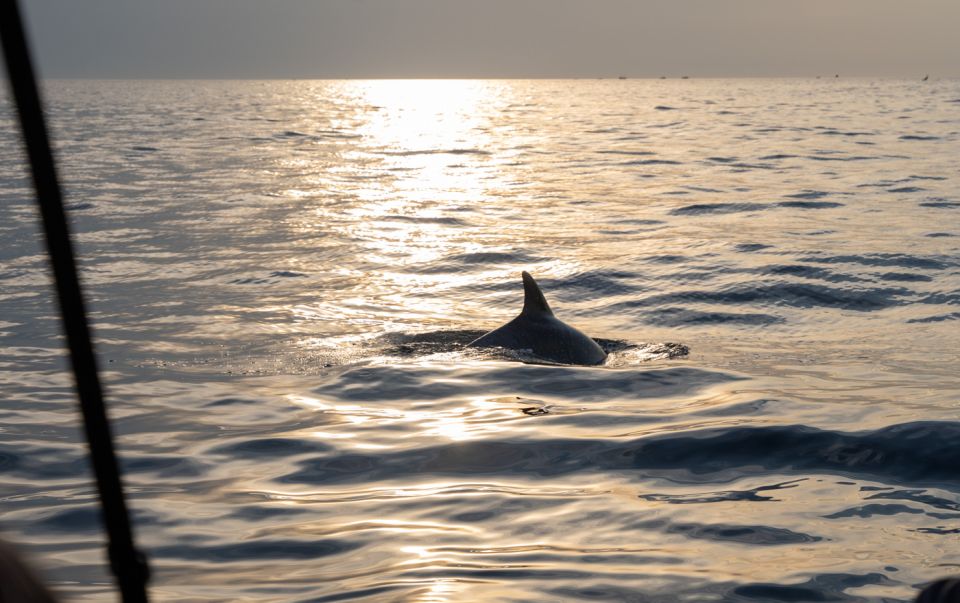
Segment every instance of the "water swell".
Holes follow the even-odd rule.
[[[423,475],[444,476],[521,475],[540,478],[584,472],[591,473],[615,472],[639,478],[661,476],[677,483],[726,483],[745,476],[774,474],[791,475],[831,474],[853,479],[875,479],[894,484],[918,484],[935,483],[944,488],[957,490],[956,467],[960,465],[960,449],[952,445],[960,435],[960,422],[921,421],[894,425],[867,432],[832,431],[802,425],[721,427],[650,436],[629,441],[573,439],[462,442],[383,454],[345,453],[297,460],[298,470],[276,478],[279,483],[309,485],[407,479]]]

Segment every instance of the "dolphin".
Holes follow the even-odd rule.
[[[529,273],[525,271],[522,274],[524,289],[524,304],[521,314],[509,322],[469,343],[467,347],[476,348],[502,348],[515,351],[528,351],[538,358],[550,362],[562,364],[599,365],[605,361],[607,354],[594,340],[580,331],[564,323],[555,317],[537,283]]]

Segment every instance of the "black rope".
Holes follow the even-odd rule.
[[[0,35],[10,84],[18,111],[42,218],[48,252],[52,266],[78,394],[108,537],[108,554],[111,568],[116,577],[124,603],[147,602],[146,584],[149,576],[146,558],[136,549],[105,408],[72,246],[37,86],[28,50],[17,0],[0,0]]]

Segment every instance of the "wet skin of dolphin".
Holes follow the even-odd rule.
[[[524,287],[524,305],[521,314],[501,327],[486,334],[470,343],[467,347],[480,348],[503,348],[516,351],[530,351],[535,356],[546,361],[565,364],[596,365],[603,363],[606,358],[606,354],[595,341],[580,331],[564,323],[555,317],[536,282],[530,274],[524,271],[522,275]]]

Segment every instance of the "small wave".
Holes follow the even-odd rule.
[[[945,314],[921,318],[916,318],[907,320],[908,323],[935,323],[956,320],[960,320],[960,312],[954,312]]]
[[[741,243],[743,244],[738,244],[733,248],[739,252],[752,252],[759,251],[772,248],[771,245],[756,243]]]
[[[929,200],[919,203],[919,206],[946,209],[951,209],[960,208],[960,202],[947,200],[942,198],[930,198]]]
[[[468,148],[454,148],[452,149],[430,149],[416,150],[394,151],[382,151],[381,154],[391,156],[407,156],[430,155],[444,154],[457,155],[482,155],[484,156],[491,155],[491,152],[480,149]]]
[[[649,324],[661,326],[674,327],[696,326],[718,324],[761,326],[779,323],[783,322],[783,318],[767,314],[757,313],[746,313],[708,312],[679,307],[670,307],[666,308],[659,308],[644,314],[644,321]]]
[[[845,162],[850,161],[863,161],[877,159],[877,157],[857,155],[843,156],[813,155],[809,155],[804,158],[819,161],[841,161]]]
[[[467,226],[468,222],[459,218],[440,216],[415,216],[390,214],[381,218],[386,221],[415,223],[422,224],[439,224],[455,226]]]
[[[907,186],[905,187],[899,187],[895,188],[887,189],[887,192],[894,193],[908,193],[921,192],[926,190],[925,188],[912,186]]]
[[[821,429],[803,425],[743,426],[703,429],[649,436],[626,442],[580,438],[512,441],[468,441],[379,454],[351,452],[299,460],[297,469],[276,479],[283,483],[316,485],[349,482],[366,482],[429,475],[461,476],[497,474],[556,476],[585,472],[635,472],[638,478],[668,475],[673,483],[725,483],[744,476],[775,473],[796,474],[826,473],[859,479],[880,479],[887,483],[917,484],[922,483],[956,484],[956,468],[960,463],[960,449],[952,444],[960,437],[960,422],[918,421],[857,433]]]
[[[846,263],[870,266],[887,266],[936,270],[946,269],[950,264],[940,260],[929,257],[923,257],[906,254],[894,253],[882,253],[878,254],[821,256],[803,256],[802,261],[827,264]]]
[[[902,298],[911,292],[901,288],[874,288],[830,287],[818,284],[802,283],[777,283],[763,286],[740,285],[721,290],[706,290],[679,292],[657,296],[642,301],[626,302],[613,307],[634,307],[638,306],[653,307],[691,302],[729,304],[762,304],[774,306],[786,306],[798,308],[827,307],[865,312],[876,311],[904,304]]]
[[[541,257],[532,255],[522,251],[496,252],[475,252],[452,255],[445,258],[445,261],[460,264],[488,264],[492,265],[503,264],[533,264],[544,260]],[[512,288],[515,284],[509,283]]]
[[[669,111],[676,110],[674,107],[663,105],[658,105],[654,107],[654,109],[660,111]]]
[[[911,141],[925,141],[940,140],[941,138],[937,136],[921,135],[903,135],[899,137],[900,140]]]
[[[705,204],[696,204],[672,209],[668,213],[672,215],[691,215],[724,214],[755,211],[767,209],[769,206],[765,204],[755,203],[709,203]]]
[[[830,208],[843,207],[844,203],[835,202],[813,201],[786,201],[777,203],[777,206],[782,207],[805,209],[826,209]]]
[[[933,278],[927,275],[910,273],[894,272],[889,272],[878,275],[879,279],[884,281],[903,282],[929,282],[933,281]]]
[[[633,160],[621,163],[620,165],[627,166],[635,166],[658,165],[679,165],[682,163],[674,160],[652,159],[647,159],[645,160]]]
[[[823,191],[811,190],[805,190],[805,191],[798,193],[786,195],[786,197],[795,199],[812,200],[819,199],[827,196],[831,194]]]

